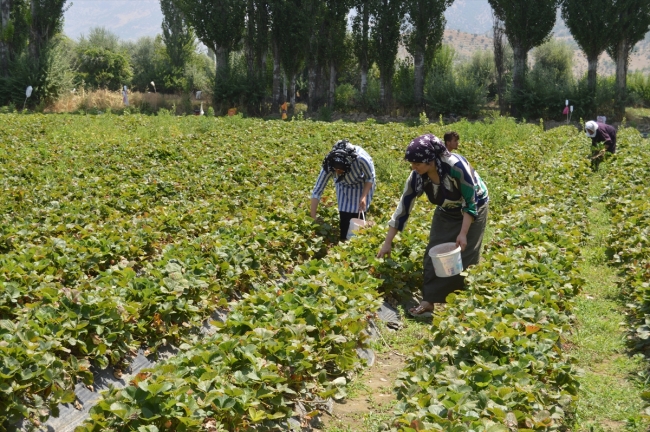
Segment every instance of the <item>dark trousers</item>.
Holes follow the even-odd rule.
[[[346,239],[351,219],[358,217],[359,214],[355,212],[354,213],[350,212],[345,212],[339,211],[340,219],[340,240],[346,241]]]
[[[462,226],[463,216],[460,212],[454,214],[447,213],[438,206],[434,212],[430,234],[430,239],[424,255],[424,281],[422,290],[423,300],[432,303],[445,303],[447,295],[453,292],[464,288],[464,276],[458,275],[447,277],[440,277],[436,276],[432,261],[428,253],[432,247],[443,243],[455,242]],[[488,204],[486,203],[477,210],[478,216],[470,226],[467,236],[467,246],[461,254],[464,269],[479,262],[482,242],[488,215]]]

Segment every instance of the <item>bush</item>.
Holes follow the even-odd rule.
[[[400,106],[407,109],[411,108],[415,105],[414,86],[414,68],[412,59],[408,58],[403,60],[397,60],[396,71],[393,77],[393,97],[395,102]]]
[[[119,90],[123,84],[130,84],[132,73],[131,67],[129,63],[129,59],[125,53],[114,51],[100,47],[89,47],[80,53],[79,60],[79,77],[94,88],[103,88],[111,90]]]
[[[28,85],[33,87],[32,96],[26,101],[28,108],[43,107],[54,102],[58,97],[73,86],[73,76],[71,72],[70,61],[62,39],[57,37],[51,40],[41,52],[39,59],[35,61],[26,51],[10,65],[10,73],[8,78],[0,78],[0,104],[13,104],[21,110],[25,102],[25,92]]]
[[[650,75],[644,76],[642,72],[637,71],[632,73],[628,74],[627,81],[627,87],[630,94],[633,98],[637,99],[637,104],[646,107],[650,107]]]
[[[376,65],[375,65],[368,71],[366,94],[360,97],[360,108],[364,111],[371,113],[380,113],[383,109],[381,105],[380,94],[380,88],[379,71]]]
[[[570,104],[574,106],[573,118],[595,119],[597,115],[607,116],[609,118],[615,118],[616,115],[615,110],[616,89],[614,76],[604,77],[598,77],[597,84],[596,93],[592,95],[587,86],[587,79],[586,74],[573,88],[568,97]]]
[[[452,114],[468,117],[477,117],[486,101],[486,91],[484,87],[478,85],[471,80],[465,77],[454,77],[453,74],[440,75],[436,74],[430,74],[426,81],[424,98],[426,103],[431,110],[437,114],[447,115]]]
[[[223,114],[228,108],[237,107],[241,108],[246,107],[250,110],[259,111],[265,95],[265,85],[263,80],[248,76],[246,60],[244,54],[237,53],[230,56],[228,68],[218,70],[214,83],[213,99],[218,111]]]
[[[348,83],[344,83],[337,86],[335,94],[335,110],[342,112],[349,112],[355,109],[357,102],[359,98],[359,92],[353,85]]]
[[[492,51],[476,51],[468,62],[461,64],[458,68],[458,72],[459,76],[466,78],[475,84],[484,88],[488,89],[488,98],[493,99],[496,94],[496,88],[495,84],[496,80],[496,75],[494,59],[494,55]]]
[[[552,39],[547,42],[535,48],[532,53],[534,61],[534,66],[532,70],[532,74],[540,73],[555,81],[563,83],[567,83],[573,80],[572,72],[573,60],[573,51],[568,44]]]

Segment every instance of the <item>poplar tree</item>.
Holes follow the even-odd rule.
[[[395,62],[401,36],[401,28],[405,10],[403,0],[378,0],[374,8],[371,18],[372,27],[371,32],[372,49],[376,53],[374,55],[380,74],[380,99],[384,109],[389,109],[392,97],[392,81],[395,70]]]
[[[416,105],[420,106],[423,100],[424,92],[424,82],[428,66],[430,64],[436,49],[441,45],[446,23],[444,12],[453,2],[453,0],[406,0],[407,20],[411,27],[405,38],[406,48],[413,57],[414,63],[414,95]]]
[[[505,115],[507,111],[507,104],[505,98],[505,75],[506,71],[505,54],[506,44],[503,38],[505,31],[503,21],[493,14],[493,44],[496,79],[497,91],[500,113],[501,115]]]
[[[189,25],[180,9],[175,5],[172,0],[160,0],[160,6],[163,14],[162,31],[162,37],[169,60],[174,74],[182,73],[194,54],[196,48],[194,32]]]
[[[614,0],[611,12],[607,14],[611,22],[611,38],[606,51],[616,63],[616,116],[621,120],[625,114],[625,107],[627,96],[626,80],[629,63],[629,56],[636,43],[643,39],[650,26],[650,0]]]
[[[338,69],[341,63],[347,56],[346,36],[347,26],[347,17],[352,5],[351,0],[325,0],[326,12],[325,18],[326,26],[326,57],[329,68],[329,81],[328,104],[330,107],[334,107]]]
[[[374,61],[373,54],[371,47],[370,33],[371,29],[370,22],[370,18],[375,5],[378,0],[355,0],[354,5],[357,12],[352,22],[352,32],[353,48],[354,54],[359,64],[360,74],[360,92],[363,98],[366,94],[368,79],[368,72]]]
[[[29,48],[30,54],[33,60],[38,62],[41,52],[55,35],[62,32],[66,0],[31,0],[30,7],[30,15],[29,19],[30,23]]]
[[[563,0],[561,6],[562,16],[574,39],[584,53],[587,58],[588,64],[587,81],[589,90],[592,95],[596,92],[597,76],[598,58],[607,48],[611,38],[611,20],[609,14],[612,4],[612,0],[591,0],[588,8],[582,0]],[[594,11],[600,11],[595,14]]]
[[[29,26],[28,19],[30,4],[25,0],[0,0],[0,77],[8,77],[10,65],[25,48],[29,37]]]
[[[249,76],[255,79],[262,79],[266,70],[266,62],[270,39],[269,32],[269,0],[247,0],[246,23],[246,34],[245,39],[247,66]]]
[[[555,24],[557,8],[560,0],[488,0],[496,16],[505,23],[505,33],[513,49],[514,60],[513,75],[513,92],[516,96],[524,89],[527,64],[527,55],[530,50],[546,41]],[[517,103],[512,103],[511,108],[511,114],[516,117],[519,113]]]
[[[274,61],[281,65],[289,82],[289,90],[291,106],[295,108],[296,77],[303,68],[305,64],[309,40],[312,29],[314,9],[318,6],[320,0],[270,0],[271,18],[271,30],[274,48]],[[275,98],[276,80],[276,69],[274,63],[274,107],[279,101],[279,97],[277,103]],[[277,87],[279,91],[279,79]]]
[[[239,48],[243,37],[246,8],[246,2],[239,0],[173,0],[174,5],[178,7],[183,13],[187,22],[191,25],[200,41],[215,52],[217,67],[217,80],[224,80],[227,76],[229,61],[229,54]]]

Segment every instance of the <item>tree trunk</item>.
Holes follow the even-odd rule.
[[[38,19],[36,9],[36,0],[31,0],[31,17],[32,23],[30,27],[30,34],[29,53],[33,60],[38,60],[39,54],[39,44],[40,40],[36,25]]]
[[[518,43],[513,43],[513,53],[514,57],[513,74],[513,92],[516,97],[524,89],[527,58],[527,51]],[[518,117],[520,111],[517,103],[513,103],[511,107],[511,115],[514,117]]]
[[[360,91],[362,96],[365,96],[366,94],[368,82],[367,78],[368,76],[368,70],[367,65],[364,69],[363,64],[361,69],[360,84]]]
[[[255,27],[255,9],[253,0],[248,0],[247,7],[247,34],[245,51],[246,55],[247,65],[247,70],[249,77],[254,77],[255,53],[254,41]]]
[[[228,61],[229,53],[227,48],[223,47],[217,46],[215,50],[216,61],[217,75],[222,74],[227,71],[228,67]]]
[[[282,74],[282,96],[281,100],[283,103],[289,100],[288,96],[288,92],[287,79],[286,73]]]
[[[296,99],[295,101],[296,93],[296,77],[297,73],[293,73],[290,80],[290,89],[289,87],[290,96],[289,98],[291,106],[291,113],[295,115],[295,111]]]
[[[337,71],[334,63],[332,62],[330,65],[329,89],[328,105],[330,109],[334,109],[335,101],[336,82],[337,76]]]
[[[308,108],[309,112],[314,113],[317,109],[317,107],[316,98],[317,100],[316,91],[317,66],[314,61],[309,67],[308,72]]]
[[[324,78],[325,76],[324,67],[322,64],[317,67],[316,74],[315,96],[316,104],[317,105],[316,109],[320,109],[322,107],[324,98],[323,96],[324,92]]]
[[[391,106],[391,83],[386,74],[382,73],[380,77],[380,104],[386,112],[390,112]]]
[[[504,77],[505,73],[505,45],[503,40],[504,34],[503,22],[495,15],[493,17],[493,42],[494,58],[496,74],[497,95],[498,99],[499,109],[501,115],[506,115],[507,111],[507,106],[505,98],[505,81]]]
[[[588,65],[587,80],[588,89],[590,94],[595,94],[597,85],[597,74],[598,60],[599,54],[591,54],[587,56]]]
[[[10,57],[9,41],[5,41],[4,38],[0,38],[0,76],[8,77],[9,55]],[[0,0],[0,15],[1,21],[0,21],[2,33],[5,33],[5,29],[8,27],[10,19],[10,13],[11,7],[10,0]]]
[[[416,107],[421,107],[423,103],[424,89],[424,74],[425,66],[424,51],[418,46],[414,54],[414,99]]]
[[[627,93],[626,84],[627,67],[628,63],[629,47],[628,40],[622,39],[617,43],[616,54],[616,108],[615,106],[617,120],[621,120],[625,115],[625,106]]]
[[[276,41],[273,41],[273,72],[272,95],[272,112],[277,113],[279,109],[281,101],[281,74],[280,63],[279,48]]]
[[[362,97],[365,97],[367,89],[368,79],[368,71],[370,66],[368,61],[369,53],[369,43],[368,41],[370,29],[369,21],[370,17],[370,12],[368,4],[366,4],[363,9],[362,28],[362,57],[359,62],[361,73],[361,77],[360,89]]]

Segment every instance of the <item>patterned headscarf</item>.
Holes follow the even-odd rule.
[[[445,146],[443,142],[433,134],[424,134],[412,140],[406,149],[405,158],[408,162],[423,163],[427,163],[434,161],[442,184],[446,174],[443,169],[443,164],[440,156],[450,156],[451,154]]]
[[[324,158],[322,167],[325,172],[333,172],[337,169],[341,169],[347,173],[350,171],[352,163],[356,160],[358,156],[354,147],[348,140],[339,140],[333,147],[329,154]],[[337,182],[341,180],[346,175],[344,174],[337,178]]]

